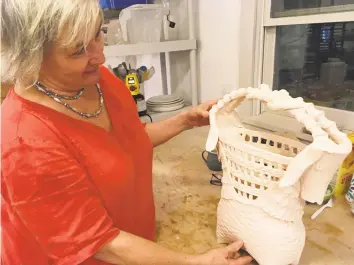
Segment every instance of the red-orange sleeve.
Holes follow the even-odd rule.
[[[99,249],[119,234],[119,229],[115,227],[104,206],[95,187],[89,179],[85,170],[71,154],[64,144],[59,141],[31,139],[25,139],[18,137],[2,149],[2,190],[6,198],[25,225],[38,241],[42,248],[53,261],[54,265],[66,265],[79,264],[96,253]]]

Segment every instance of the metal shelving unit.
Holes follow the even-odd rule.
[[[196,50],[196,39],[190,40],[184,40],[170,41],[151,43],[136,44],[118,45],[105,46],[104,53],[106,57],[127,56],[135,55],[152,54],[157,53],[176,52],[181,51]]]
[[[198,104],[197,74],[197,62],[196,55],[197,43],[195,35],[195,29],[193,17],[193,0],[188,0],[188,11],[189,33],[189,39],[185,40],[165,41],[153,43],[146,43],[134,44],[118,45],[104,46],[104,53],[106,57],[115,57],[139,55],[148,54],[165,53],[166,59],[166,70],[167,80],[171,79],[171,73],[169,63],[169,52],[189,51],[189,55],[191,72],[191,101],[193,107]],[[152,117],[154,121],[163,119],[174,115],[191,107],[187,106],[184,108],[177,111],[158,113],[149,113]],[[171,93],[170,81],[168,81],[168,92]]]

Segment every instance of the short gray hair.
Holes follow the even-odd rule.
[[[2,82],[8,82],[26,84],[31,84],[37,80],[40,69],[46,49],[52,44],[59,41],[63,47],[70,47],[81,42],[85,48],[97,32],[97,25],[98,19],[103,19],[103,14],[98,0],[2,0],[1,35],[1,49],[2,61],[5,60],[6,68],[2,73]]]

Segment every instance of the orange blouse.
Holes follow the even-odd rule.
[[[92,257],[97,250],[118,235],[121,229],[153,241],[155,236],[155,217],[152,187],[152,144],[138,116],[135,103],[125,84],[109,72],[106,68],[102,67],[100,84],[104,97],[107,110],[111,119],[113,130],[108,132],[102,128],[81,120],[77,120],[54,110],[21,98],[11,89],[2,106],[2,173],[1,177],[2,227],[2,265],[72,265],[76,264],[93,265],[107,264]]]

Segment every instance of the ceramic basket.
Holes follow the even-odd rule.
[[[217,148],[219,157],[223,166],[223,183],[221,197],[218,208],[217,235],[219,243],[228,243],[238,238],[243,240],[248,250],[261,265],[281,265],[298,264],[305,241],[305,231],[302,221],[304,200],[321,204],[323,200],[327,187],[340,164],[351,150],[351,144],[346,135],[338,130],[335,123],[327,119],[321,111],[316,110],[313,104],[304,102],[302,98],[293,98],[285,91],[271,91],[266,85],[262,85],[260,89],[256,88],[239,89],[227,95],[210,110],[210,129],[206,145],[206,150],[212,150]],[[294,117],[312,133],[313,141],[310,145],[306,145],[297,140],[262,131],[257,131],[246,128],[235,110],[244,99],[263,101],[272,111],[286,111]]]

